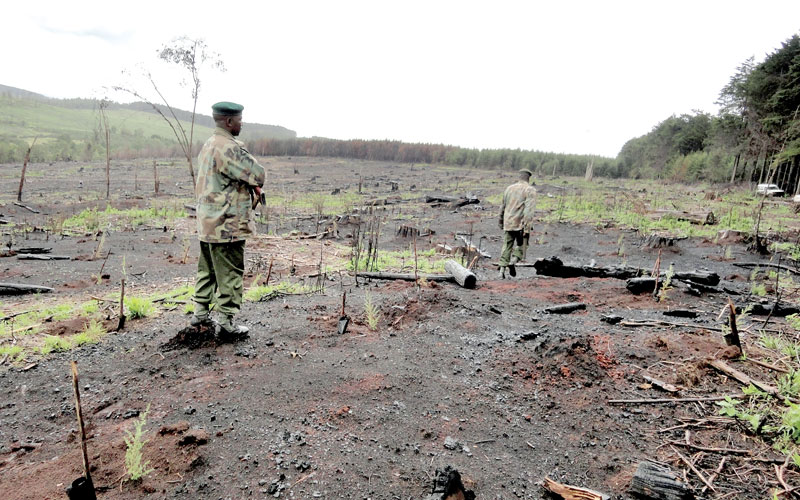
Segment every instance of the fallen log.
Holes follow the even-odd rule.
[[[771,315],[775,317],[785,317],[794,314],[800,313],[800,307],[790,305],[786,305],[779,303],[770,305],[768,304],[755,303],[751,305],[750,314],[755,315]],[[740,313],[739,308],[737,308],[737,313]]]
[[[314,234],[290,234],[286,236],[282,237],[282,239],[289,240],[315,239],[321,239],[332,234],[332,227],[322,232]]]
[[[545,309],[544,312],[551,314],[569,314],[575,311],[580,310],[586,310],[586,303],[573,302],[565,304],[553,306]]]
[[[532,264],[539,275],[567,278],[580,277],[592,277],[626,279],[641,276],[642,270],[637,268],[627,267],[612,267],[608,268],[589,266],[580,266],[566,265],[557,257],[554,256],[549,258],[541,258]]]
[[[20,207],[25,209],[35,214],[39,214],[41,212],[37,210],[23,204],[19,202],[15,201],[13,204]]]
[[[0,283],[0,295],[9,295],[33,293],[48,293],[54,291],[54,289],[49,287],[44,286],[10,283]]]
[[[374,272],[360,271],[356,273],[356,277],[361,277],[373,279],[394,280],[415,281],[419,278],[428,281],[436,281],[440,282],[447,281],[451,281],[455,282],[455,278],[449,274],[420,274],[416,276],[412,273],[401,273],[379,272]]]
[[[608,500],[611,498],[607,495],[593,490],[560,483],[553,481],[549,477],[545,477],[541,484],[543,488],[550,492],[554,493],[566,500]]]
[[[541,258],[532,264],[539,275],[567,278],[582,277],[612,278],[628,280],[637,279],[643,281],[636,281],[632,286],[639,291],[631,292],[638,293],[653,292],[655,285],[655,279],[651,277],[644,277],[645,270],[628,266],[624,267],[606,267],[566,265],[557,256],[546,258]],[[714,286],[720,283],[719,274],[699,270],[682,272],[673,272],[671,280],[704,286]],[[659,273],[660,281],[666,276],[666,271]],[[524,264],[517,264],[518,268]]]
[[[740,371],[732,367],[722,360],[710,360],[709,365],[716,369],[727,376],[736,380],[746,387],[752,385],[765,392],[773,396],[779,396],[778,388],[752,378]]]
[[[647,293],[655,293],[657,282],[655,278],[645,277],[640,277],[638,278],[632,278],[627,280],[626,287],[630,292],[636,295]]]
[[[28,254],[18,253],[16,258],[19,260],[40,260],[44,261],[55,260],[71,260],[71,256],[57,255]]]
[[[450,203],[455,201],[455,199],[453,198],[437,196],[426,196],[425,201],[425,203]]]
[[[463,197],[449,203],[450,208],[459,208],[471,204],[480,204],[480,199],[473,197]]]
[[[53,249],[49,247],[25,247],[23,248],[19,248],[15,251],[20,254],[49,254]]]
[[[800,275],[800,271],[784,266],[776,264],[768,263],[737,263],[735,262],[731,264],[737,267],[747,268],[766,267],[774,268],[788,272],[796,275]]]
[[[687,318],[693,318],[691,319],[697,318],[699,312],[685,309],[673,309],[671,310],[664,311],[661,313],[665,316]]]
[[[476,275],[464,267],[454,260],[450,259],[444,263],[445,270],[452,275],[456,282],[463,287],[469,289],[474,289],[476,285],[477,279]]]
[[[635,496],[641,498],[659,500],[691,500],[695,498],[693,490],[665,465],[651,460],[647,460],[639,463],[635,474],[631,481],[629,492]]]
[[[691,295],[700,296],[705,293],[721,293],[721,290],[715,287],[701,284],[690,281],[686,281],[687,287],[686,292]]]
[[[656,210],[651,215],[655,218],[659,219],[672,218],[678,221],[685,221],[695,225],[713,225],[717,223],[717,219],[713,212],[691,212],[672,210]]]
[[[709,286],[717,286],[720,282],[720,277],[717,273],[701,271],[689,271],[685,272],[674,272],[672,278],[674,280],[684,281],[684,282]]]

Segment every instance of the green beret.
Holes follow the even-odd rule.
[[[212,111],[214,115],[227,116],[237,116],[242,114],[243,109],[242,105],[231,102],[223,101],[212,105]]]
[[[519,170],[520,173],[525,173],[531,176],[533,175],[532,171],[526,168],[524,168]]]

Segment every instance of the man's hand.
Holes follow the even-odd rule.
[[[254,211],[259,203],[265,204],[265,195],[260,187],[254,187],[251,193],[252,199],[252,208]]]

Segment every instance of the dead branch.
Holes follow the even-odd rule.
[[[697,476],[711,491],[716,491],[713,486],[696,467],[673,446],[670,446],[674,452]]]
[[[13,202],[14,205],[18,206],[27,210],[35,214],[39,214],[41,212],[37,210],[23,204],[19,202]]]
[[[745,386],[753,385],[759,389],[773,396],[779,396],[778,389],[775,387],[760,381],[753,379],[742,372],[732,367],[722,360],[710,360],[709,365],[726,375],[738,381]]]
[[[777,264],[767,263],[737,263],[735,262],[731,265],[738,267],[746,268],[767,267],[774,268],[788,272],[796,275],[800,275],[800,271],[781,265]]]
[[[584,488],[574,486],[553,481],[549,477],[545,477],[541,484],[542,487],[547,490],[560,496],[566,500],[608,500],[610,497],[602,493]]]
[[[678,403],[701,402],[721,401],[727,398],[741,397],[741,395],[735,394],[737,395],[724,396],[702,397],[672,398],[646,399],[613,400],[608,400],[607,403],[612,404],[655,404]]]
[[[745,449],[735,449],[723,448],[705,447],[696,445],[689,443],[678,441],[669,441],[668,443],[672,445],[681,446],[701,451],[718,453],[727,454],[739,454],[752,455],[752,451]]]
[[[709,478],[709,483],[713,483],[713,482],[718,476],[721,472],[724,466],[727,459],[727,457],[723,456],[718,467],[717,468],[714,472]],[[708,489],[705,485],[701,491],[703,493]]]

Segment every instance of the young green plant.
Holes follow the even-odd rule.
[[[149,462],[143,459],[143,448],[147,441],[144,428],[146,424],[147,415],[149,412],[150,404],[134,423],[133,428],[133,432],[126,430],[126,435],[124,439],[126,446],[125,460],[126,472],[130,481],[137,481],[145,477],[154,470],[152,468],[148,468]]]

